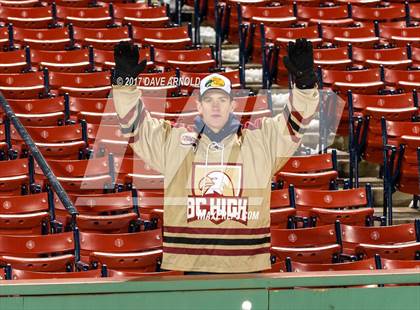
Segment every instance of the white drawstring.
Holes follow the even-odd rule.
[[[209,144],[208,145],[206,150],[205,167],[205,171],[204,176],[207,176],[208,167],[208,163],[209,151],[211,148],[216,151],[218,151],[221,149],[222,154],[221,155],[221,160],[220,164],[222,168],[223,167],[224,161],[224,145],[222,144],[220,144],[214,141],[213,141]],[[204,191],[203,194],[204,196]]]
[[[207,147],[206,154],[205,165],[207,168],[208,162],[208,157],[209,151],[211,148],[216,151],[221,150],[222,152],[221,156],[221,160],[220,165],[223,166],[224,162],[224,145],[222,144],[220,144],[214,141],[212,141]]]

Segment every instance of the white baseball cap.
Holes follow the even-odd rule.
[[[229,95],[231,94],[231,81],[226,77],[222,75],[216,73],[214,74],[210,74],[200,81],[200,96],[203,96],[205,92],[211,89],[217,89],[221,90],[225,92]]]

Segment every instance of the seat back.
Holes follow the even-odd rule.
[[[34,49],[47,50],[63,50],[71,47],[72,43],[70,39],[70,33],[66,27],[62,28],[42,29],[30,29],[17,27],[13,27],[13,34],[14,42],[22,47],[27,45]]]
[[[85,47],[91,46],[102,50],[113,50],[115,45],[122,41],[131,42],[128,29],[126,26],[119,27],[105,28],[90,28],[78,27],[74,26],[73,28],[74,38],[79,44]]]
[[[49,74],[49,80],[50,86],[61,94],[67,93],[70,95],[81,97],[108,97],[111,87],[111,79],[110,72],[105,71],[101,72],[83,73],[77,73],[57,72],[51,71]]]
[[[402,20],[406,17],[406,13],[405,9],[404,4],[396,3],[392,3],[382,7],[371,7],[359,5],[352,5],[352,14],[353,18],[358,20],[365,21],[375,21],[398,20]]]
[[[173,49],[184,49],[192,45],[192,41],[190,35],[190,31],[188,26],[182,26],[178,27],[158,28],[133,27],[133,38],[135,42],[145,44],[150,46],[152,45],[158,48]]]
[[[114,3],[114,17],[118,20],[122,22],[122,24],[130,24],[134,26],[147,27],[163,27],[167,25],[170,21],[167,12],[166,6],[154,7],[147,7],[141,8],[132,6],[128,6],[123,4],[118,3]]]
[[[417,240],[416,233],[416,229],[414,223],[409,223],[405,224],[402,224],[391,226],[367,227],[357,226],[342,225],[342,238],[344,246],[352,246],[363,243],[368,244],[391,244],[409,242],[414,242]]]
[[[57,5],[56,10],[57,17],[66,24],[72,23],[74,26],[90,28],[105,28],[113,23],[108,6],[104,7],[73,7]]]

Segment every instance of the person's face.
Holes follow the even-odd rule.
[[[216,133],[220,131],[225,125],[229,118],[229,114],[234,111],[234,101],[231,100],[230,96],[223,91],[215,89],[212,89],[205,92],[200,101],[197,102],[197,109],[206,125],[213,131]]]

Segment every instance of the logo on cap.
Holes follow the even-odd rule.
[[[216,76],[215,76],[213,77],[212,77],[206,82],[205,87],[223,87],[225,86],[225,82],[220,78]]]

